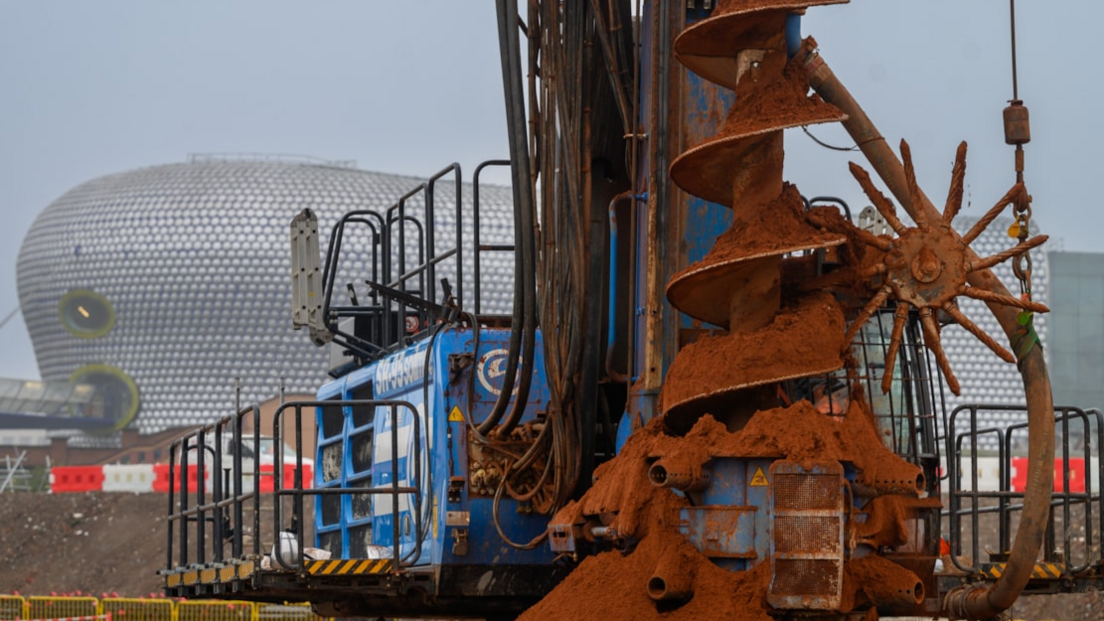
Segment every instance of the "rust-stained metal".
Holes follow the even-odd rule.
[[[752,506],[713,505],[702,505],[683,508],[680,513],[679,526],[680,531],[688,536],[700,546],[700,552],[706,557],[718,559],[743,559],[754,560],[758,558],[755,546],[755,519],[759,508]]]
[[[687,571],[685,567],[680,566],[677,555],[666,555],[660,560],[647,584],[647,590],[649,597],[658,602],[683,602],[690,599],[693,595],[693,583],[694,575],[693,571]]]
[[[676,58],[691,71],[713,82],[733,89],[738,81],[739,70],[735,61],[738,51],[769,48],[772,39],[782,32],[787,14],[793,12],[799,12],[812,7],[846,3],[850,0],[757,0],[753,1],[733,1],[719,4],[710,17],[695,24],[683,31],[675,41],[674,50]]]
[[[710,475],[700,462],[695,461],[684,455],[662,457],[649,468],[649,480],[654,486],[673,488],[682,491],[699,491],[707,487],[710,481]]]
[[[728,328],[732,335],[703,340],[679,353],[667,375],[661,407],[668,423],[680,427],[710,406],[731,400],[741,391],[792,378],[833,371],[842,366],[842,359],[811,359],[798,353],[779,350],[779,344],[791,343],[785,334],[772,334],[770,339],[753,336],[771,327],[781,310],[782,255],[843,244],[843,235],[822,233],[794,216],[794,226],[784,232],[769,233],[764,224],[783,216],[778,210],[793,207],[787,199],[801,203],[796,189],[782,182],[783,129],[845,118],[838,109],[806,96],[804,89],[792,89],[787,81],[788,63],[782,29],[785,13],[771,4],[741,11],[722,20],[728,26],[769,13],[779,17],[774,34],[763,33],[752,42],[734,55],[736,97],[719,135],[681,154],[670,167],[672,181],[690,193],[733,208],[733,231],[750,234],[733,237],[721,251],[714,250],[667,283],[667,297],[674,307],[693,317]],[[707,348],[731,350],[732,364],[721,368],[704,367],[694,353],[703,354]],[[809,305],[810,321],[829,321],[842,314],[823,305]],[[784,370],[770,363],[783,359],[789,362]],[[743,399],[747,408],[756,400]]]
[[[735,401],[749,401],[745,390],[801,377],[820,376],[841,369],[844,363],[839,353],[844,349],[844,323],[842,311],[829,293],[821,292],[807,297],[799,307],[776,310],[767,320],[778,325],[768,336],[769,324],[738,330],[723,336],[705,337],[684,349],[672,364],[666,380],[661,408],[668,419],[682,421],[703,411],[721,412],[731,410]],[[804,343],[799,339],[785,338],[783,326],[818,326],[824,335],[825,353],[817,357],[810,357]],[[720,350],[729,356],[729,364],[704,366],[694,354],[700,350],[711,352],[708,357],[713,361],[720,359],[715,351]],[[756,311],[755,298],[747,297],[741,307],[748,311]],[[786,361],[780,366],[776,361]]]
[[[942,602],[945,612],[953,616],[977,619],[992,618],[1011,607],[1029,580],[1046,531],[1053,488],[1054,431],[1052,391],[1041,347],[1031,347],[1023,354],[1018,363],[1024,383],[1029,421],[1028,471],[1023,512],[1010,554],[1006,571],[993,585],[957,589],[949,593]],[[849,118],[843,124],[883,181],[914,220],[933,221],[941,215],[921,190],[913,196],[907,184],[905,170],[867,115],[818,54],[807,60],[811,86],[826,100],[847,113]],[[1018,320],[1019,309],[988,298],[986,302],[1014,347],[1021,339],[1028,338]],[[1012,297],[1001,281],[987,268],[968,273],[967,282],[970,286],[989,292],[1001,300]],[[967,247],[966,260],[972,262],[980,261],[976,254]]]
[[[732,207],[737,199],[745,204],[772,198],[780,192],[783,153],[781,129],[843,120],[846,116],[835,108],[803,97],[793,98],[793,93],[779,87],[787,60],[780,37],[774,43],[775,49],[741,51],[735,62],[743,84],[736,89],[736,97],[719,135],[691,148],[673,161],[670,171],[671,179],[686,191],[716,203]]]
[[[842,603],[844,584],[845,497],[842,464],[834,461],[814,461],[804,465],[780,459],[770,466],[772,526],[770,552],[772,578],[766,600],[776,608],[804,610],[840,610]]]
[[[1021,100],[1012,100],[1009,106],[1003,109],[1004,132],[1006,144],[1013,145],[1022,145],[1030,142],[1030,127],[1028,110]]]
[[[917,214],[917,227],[907,227],[898,219],[893,205],[873,187],[865,170],[853,162],[851,168],[857,180],[898,236],[894,239],[869,235],[857,235],[861,242],[883,252],[882,260],[867,269],[881,276],[884,283],[853,323],[844,340],[849,343],[873,313],[891,298],[897,301],[898,309],[887,359],[894,360],[901,343],[901,332],[911,307],[919,310],[925,336],[925,344],[934,354],[953,393],[960,394],[959,383],[942,348],[938,326],[933,318],[933,311],[944,311],[1006,362],[1015,363],[1015,357],[964,315],[953,301],[959,295],[988,300],[1032,312],[1046,312],[1046,307],[1037,303],[967,286],[967,277],[972,272],[987,269],[1046,241],[1045,235],[1023,241],[1014,248],[982,259],[969,260],[969,243],[978,237],[1000,212],[1023,194],[1023,184],[1017,184],[969,231],[961,237],[951,226],[953,218],[961,208],[966,149],[964,142],[958,150],[948,202],[940,217],[930,219],[925,213]],[[907,142],[902,141],[901,146],[907,187],[914,202],[919,202],[920,192]],[[882,383],[882,392],[888,392],[891,378],[888,374]],[[854,228],[848,223],[841,223],[843,227]]]
[[[862,593],[873,605],[880,608],[885,607],[910,609],[923,602],[925,591],[923,583],[913,571],[891,562],[880,563],[881,574],[877,582],[862,585]]]

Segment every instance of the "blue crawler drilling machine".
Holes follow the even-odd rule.
[[[1045,239],[1024,237],[1009,252],[981,258],[969,248],[986,223],[962,236],[950,226],[962,200],[965,149],[959,150],[948,206],[941,214],[917,185],[906,144],[903,165],[819,54],[814,40],[800,38],[804,10],[847,0],[695,0],[687,3],[625,0],[497,1],[510,160],[485,163],[467,187],[454,164],[379,211],[349,211],[329,232],[325,256],[316,215],[306,209],[291,221],[294,325],[343,355],[314,400],[280,405],[273,433],[302,451],[304,421],[315,421],[317,436],[313,479],[278,455],[271,516],[262,515],[261,494],[241,481],[241,469],[203,451],[174,451],[168,562],[164,572],[167,593],[183,596],[312,602],[321,615],[512,618],[543,598],[591,552],[633,548],[631,495],[618,488],[643,484],[679,498],[678,533],[712,563],[737,574],[767,564],[772,578],[762,594],[771,615],[829,619],[879,612],[991,617],[1006,609],[1027,585],[1039,591],[1095,585],[1099,554],[1074,568],[1045,526],[1056,502],[1087,511],[1099,498],[1052,493],[1055,419],[1048,378],[1029,314],[1047,310],[1028,296],[1013,297],[989,269],[1005,259],[1018,260]],[[941,325],[959,323],[1024,374],[1031,465],[1024,492],[980,493],[961,489],[963,447],[987,431],[947,426],[941,386],[959,390],[939,340]],[[914,226],[907,226],[861,166],[851,170],[882,217],[880,230],[856,227],[843,200],[806,198],[783,180],[783,130],[817,123],[842,122]],[[510,165],[514,203],[514,242],[505,246],[480,241],[479,173],[486,165]],[[640,455],[646,478],[608,476],[642,432],[688,443],[708,423],[732,440],[692,450]],[[513,306],[511,316],[481,312],[482,261],[489,253],[513,252]],[[179,447],[251,441],[242,423],[260,416],[255,406],[180,439]],[[660,608],[692,598],[695,586],[659,569],[633,593],[609,597],[652,597]],[[979,328],[955,304],[957,295],[986,301],[1011,341],[1011,352]],[[979,501],[1000,521],[1001,549],[986,564],[977,552]],[[845,577],[854,562],[879,567],[887,579],[857,600]],[[1006,112],[1009,143],[1026,143],[1026,107]],[[1021,182],[993,208],[1023,214],[1029,200]],[[940,536],[950,519],[952,559],[961,571],[940,571]],[[188,480],[189,469],[238,472],[234,480]],[[964,560],[963,521],[973,519],[973,560]],[[350,256],[369,257],[370,273],[352,273]],[[349,248],[356,229],[371,248]],[[758,442],[740,441],[747,429],[762,430]]]

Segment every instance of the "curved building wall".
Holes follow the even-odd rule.
[[[289,222],[303,207],[315,210],[324,233],[323,252],[333,223],[346,211],[358,209],[384,210],[423,180],[333,166],[280,162],[238,161],[199,161],[140,169],[96,178],[69,191],[42,211],[23,242],[17,265],[19,299],[44,380],[68,380],[76,375],[86,381],[116,383],[131,379],[140,395],[133,424],[143,433],[211,421],[231,412],[235,403],[235,378],[240,378],[243,404],[276,395],[282,378],[288,392],[312,393],[325,378],[329,352],[311,345],[305,333],[291,329],[289,274]],[[511,192],[508,187],[480,185],[483,242],[512,242]],[[508,254],[484,258],[483,312],[505,312],[509,309],[513,262]],[[454,183],[447,177],[437,185],[437,248],[450,246],[454,237],[440,233],[454,230]],[[371,253],[355,251],[366,244],[366,231],[355,231],[344,240],[354,258],[338,281],[362,283],[370,274]],[[464,238],[471,240],[470,186],[464,184]],[[471,298],[471,268],[465,267],[465,298]],[[421,216],[420,198],[408,203],[409,214]],[[438,268],[438,278],[450,269],[447,263]]]

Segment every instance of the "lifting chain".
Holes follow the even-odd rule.
[[[1030,231],[1030,223],[1032,212],[1030,203],[1032,198],[1025,193],[1013,206],[1015,221],[1009,231],[1010,236],[1016,238],[1022,243],[1028,239]],[[1013,272],[1019,282],[1021,295],[1027,302],[1031,300],[1032,259],[1029,251],[1025,251],[1013,257],[1012,267]]]
[[[1015,145],[1015,170],[1017,183],[1022,185],[1024,181],[1024,145],[1030,141],[1029,112],[1019,98],[1016,63],[1015,0],[1009,0],[1010,10],[1012,75],[1013,98],[1003,112],[1006,144]],[[1026,356],[1039,341],[1033,325],[1033,313],[1028,309],[1022,309],[1017,318],[1018,326],[1012,340],[1017,362],[1022,362]],[[1032,213],[1031,206],[1031,197],[1025,189],[1015,200],[1013,205],[1015,221],[1008,231],[1010,236],[1022,243],[1029,238]],[[1021,302],[1031,303],[1032,261],[1029,248],[1025,248],[1012,258],[1012,271],[1019,282]]]
[[[1023,145],[1030,141],[1030,130],[1028,110],[1019,98],[1016,63],[1015,11],[1014,0],[1010,0],[1011,50],[1013,97],[1004,111],[1004,127],[1006,144],[1015,145],[1015,170],[1017,183],[1024,183],[1024,154]],[[1031,197],[1025,190],[1014,203],[1015,222],[1009,230],[1010,237],[1016,238],[1021,242],[1027,241],[1030,233],[1031,207]],[[1031,285],[1032,263],[1029,251],[1026,250],[1013,258],[1013,271],[1020,284],[1021,297],[1026,301],[1031,301]]]

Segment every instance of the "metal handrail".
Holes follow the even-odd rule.
[[[962,571],[975,574],[979,572],[980,537],[979,516],[985,514],[997,514],[999,522],[998,537],[1001,554],[1010,549],[1012,532],[1012,516],[1025,509],[1025,493],[1012,491],[1011,478],[1012,441],[1015,434],[1027,430],[1028,422],[1011,424],[1002,429],[977,427],[978,411],[1027,412],[1024,406],[985,404],[961,405],[951,413],[947,428],[948,478],[951,484],[948,509],[944,513],[950,520],[952,547],[951,560]],[[1097,510],[1099,523],[1094,525],[1093,504],[1101,502],[1101,491],[1093,486],[1092,460],[1097,459],[1097,488],[1104,479],[1104,459],[1100,459],[1104,441],[1104,418],[1099,411],[1055,406],[1054,425],[1061,425],[1063,438],[1060,455],[1062,462],[1062,492],[1054,492],[1050,505],[1051,520],[1046,532],[1047,544],[1045,558],[1052,562],[1061,554],[1066,562],[1065,575],[1076,575],[1101,562],[1102,558],[1094,558],[1093,549],[1104,534],[1104,511]],[[998,438],[999,491],[978,491],[978,439],[985,434],[996,434]],[[1070,418],[1082,421],[1084,431],[1084,444],[1080,452],[1085,465],[1085,492],[1072,492],[1070,484],[1070,462],[1072,454],[1069,426]],[[1084,561],[1076,565],[1071,564],[1074,551],[1073,531],[1069,527],[1072,517],[1072,507],[1082,505],[1085,513]],[[969,565],[962,560],[962,517],[969,517],[972,537],[971,554],[974,565]],[[962,472],[963,444],[968,439],[970,446],[971,490],[963,490],[961,484]],[[1061,550],[1057,545],[1053,517],[1059,507],[1063,518],[1064,533]],[[969,413],[969,429],[962,433],[955,432],[958,416]],[[978,506],[981,499],[996,499],[998,505],[990,507]],[[1092,446],[1093,420],[1095,424],[1096,448]],[[970,500],[970,507],[963,508],[963,500]]]
[[[419,498],[422,481],[422,421],[416,408],[405,400],[345,400],[341,401],[298,401],[281,404],[273,417],[273,436],[275,451],[273,471],[274,533],[281,532],[283,521],[281,497],[293,497],[293,519],[297,527],[296,538],[299,543],[295,568],[284,561],[281,537],[276,536],[273,562],[289,570],[305,571],[303,504],[305,498],[312,496],[358,494],[386,494],[391,496],[393,571],[402,569],[404,558],[418,559],[422,553],[422,511],[414,511],[415,536],[413,552],[405,557],[401,554],[400,511],[399,497],[407,493]],[[261,558],[260,541],[260,462],[255,458],[254,486],[250,491],[243,491],[242,447],[244,418],[251,415],[253,426],[253,446],[260,447],[260,409],[255,403],[230,416],[195,430],[170,442],[167,571],[196,566],[221,565],[227,562]],[[302,408],[307,407],[335,407],[386,407],[390,409],[392,482],[387,488],[343,488],[303,489]],[[398,485],[398,416],[401,408],[410,412],[414,428],[414,485]],[[284,416],[289,409],[295,412],[295,471],[292,489],[283,490],[284,442]],[[235,445],[232,493],[228,494],[219,475],[222,469],[222,433],[230,425]],[[253,547],[251,555],[245,556],[243,548],[244,504],[252,500],[253,518]],[[190,450],[201,447],[197,454],[195,503],[190,502],[188,478]],[[207,495],[205,454],[209,451],[213,454],[212,489],[210,500]],[[192,563],[187,524],[196,523],[195,559]],[[213,559],[207,560],[207,521],[212,521]],[[225,510],[232,511],[231,531],[228,536],[223,522]],[[231,540],[231,560],[223,556],[223,540]],[[213,436],[214,446],[207,440]]]
[[[399,512],[399,496],[406,493],[419,497],[422,477],[421,466],[421,420],[416,408],[406,400],[337,400],[331,401],[296,401],[284,403],[277,409],[273,419],[273,435],[276,446],[274,473],[274,494],[277,499],[273,512],[275,533],[282,527],[282,505],[278,498],[288,496],[293,498],[293,520],[297,528],[296,537],[300,544],[297,551],[297,567],[292,567],[284,561],[281,538],[277,536],[275,543],[275,562],[288,569],[304,571],[304,559],[303,500],[305,496],[360,494],[389,494],[392,498],[391,506],[393,535],[392,571],[402,568]],[[302,489],[302,407],[330,407],[349,406],[389,407],[391,427],[391,488],[348,488]],[[405,408],[411,413],[414,429],[414,486],[399,486],[397,477],[399,456],[398,445],[398,408]],[[292,490],[284,490],[282,485],[284,436],[281,432],[283,416],[290,408],[295,410],[296,463],[294,484]],[[414,511],[415,529],[415,551],[411,558],[416,559],[421,555],[422,534],[421,511]]]

